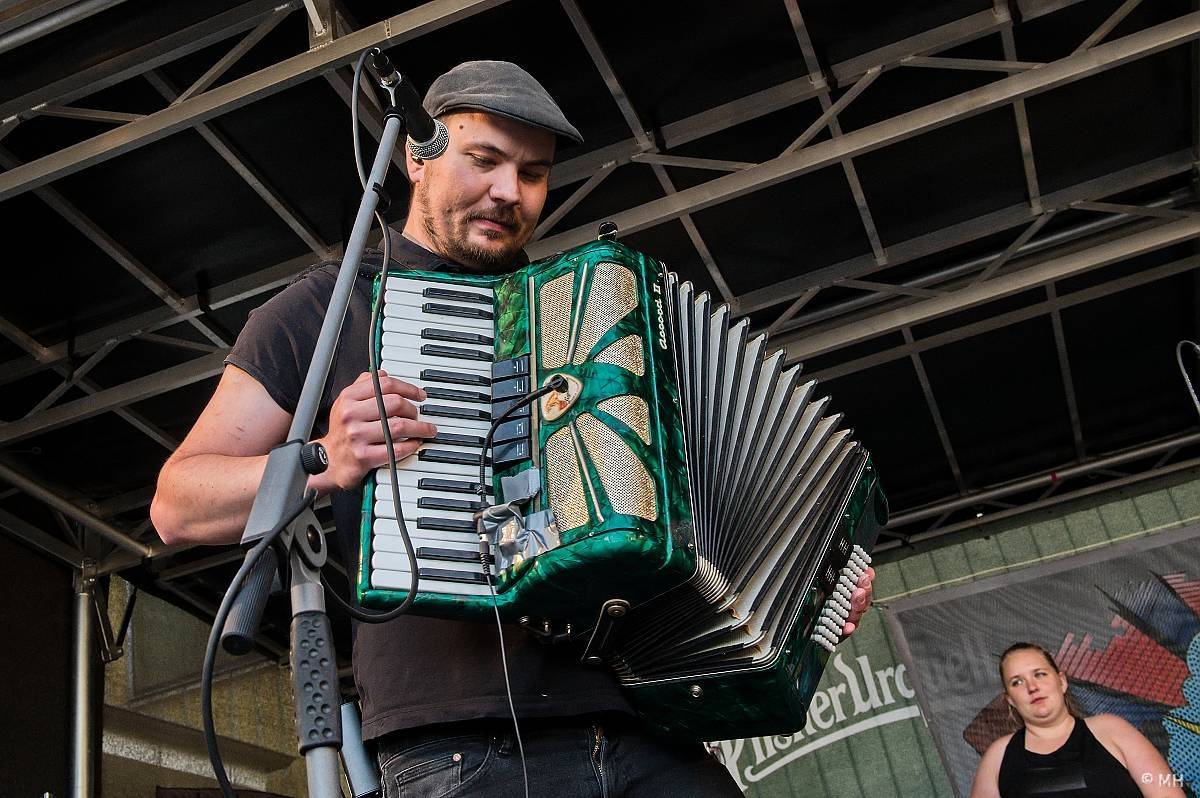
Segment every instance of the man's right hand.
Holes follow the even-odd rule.
[[[313,478],[309,484],[323,494],[336,489],[352,489],[357,487],[371,470],[387,463],[388,457],[379,413],[369,372],[364,372],[339,394],[330,411],[328,432],[320,441],[327,451],[330,466],[324,473]],[[438,433],[434,424],[417,421],[417,408],[414,402],[425,401],[426,395],[423,389],[379,371],[380,381],[385,409],[394,445],[395,458],[399,461],[415,452],[426,438],[431,438]]]

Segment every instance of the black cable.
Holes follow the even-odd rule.
[[[316,498],[316,492],[308,489],[301,499],[288,509],[280,523],[260,539],[248,553],[226,592],[215,616],[208,640],[202,669],[201,686],[202,717],[205,740],[211,764],[221,790],[225,798],[237,798],[223,765],[218,746],[212,712],[212,690],[213,672],[219,639],[235,599],[241,591],[245,578],[252,570],[263,553],[275,540]]]
[[[503,628],[490,567],[492,559],[486,552],[485,542],[481,536],[481,547],[480,558],[484,575],[490,592],[497,625],[503,674],[506,688],[506,694],[514,727],[522,769],[525,798],[529,797],[529,784],[526,759],[511,687],[503,636]],[[486,505],[486,475],[487,453],[491,447],[494,434],[498,427],[518,409],[551,392],[562,392],[567,388],[566,381],[561,375],[555,375],[547,385],[540,389],[527,393],[514,403],[503,413],[493,421],[485,438],[480,457],[480,469],[478,491],[482,503]]]
[[[1200,400],[1194,387],[1191,379],[1183,363],[1182,353],[1184,345],[1189,345],[1198,356],[1200,356],[1200,345],[1194,342],[1187,340],[1183,340],[1178,343],[1176,349],[1176,358],[1181,373],[1189,391],[1190,395],[1199,415],[1200,413]]]
[[[416,555],[407,529],[399,497],[397,462],[379,376],[379,363],[377,341],[379,318],[382,312],[391,253],[390,234],[385,220],[377,210],[374,215],[384,237],[379,289],[372,307],[369,332],[369,370],[388,457],[388,466],[391,477],[391,491],[401,537],[410,565],[410,585],[405,599],[396,607],[385,612],[371,612],[354,606],[345,600],[325,582],[327,590],[333,597],[336,604],[355,620],[368,623],[385,623],[398,617],[410,609],[417,595],[419,579]],[[365,59],[373,51],[369,49],[361,53],[356,63],[351,106],[353,147],[356,166],[361,186],[366,190],[367,176],[363,170],[361,147],[357,124],[358,88]]]
[[[529,404],[539,398],[551,392],[564,392],[567,387],[566,379],[561,375],[554,375],[548,384],[539,389],[527,393],[516,401],[497,418],[493,420],[484,441],[480,462],[478,493],[482,501],[486,503],[486,475],[487,453],[491,447],[494,434],[500,425],[505,421],[517,410]]]

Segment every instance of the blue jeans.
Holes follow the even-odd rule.
[[[568,718],[560,723],[528,720],[521,729],[528,772],[530,795],[558,798],[730,798],[743,795],[726,769],[700,743],[680,744],[647,733],[631,718],[607,716],[593,720]],[[477,724],[458,724],[433,731],[400,732],[385,736],[377,744],[384,798],[448,798],[455,796],[522,797],[523,791],[521,760],[511,725],[485,720]]]

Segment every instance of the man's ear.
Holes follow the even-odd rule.
[[[422,180],[426,163],[424,159],[415,157],[405,146],[405,159],[409,182],[414,185]]]

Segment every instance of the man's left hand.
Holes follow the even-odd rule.
[[[866,572],[859,580],[851,596],[851,611],[842,631],[843,636],[848,636],[856,630],[863,616],[872,603],[873,581],[875,577],[875,570],[869,566]]]

